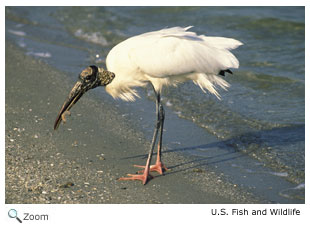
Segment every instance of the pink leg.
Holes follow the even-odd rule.
[[[164,172],[168,170],[166,166],[162,163],[161,158],[162,141],[163,129],[165,115],[163,107],[160,102],[159,107],[159,113],[160,129],[158,146],[157,155],[157,159],[155,164],[150,166],[150,172],[156,171],[157,172],[162,175],[163,173]],[[145,166],[135,165],[133,166],[141,168],[146,168]],[[142,173],[145,171],[143,170],[139,171],[138,172],[138,173]]]
[[[149,152],[147,162],[145,166],[133,165],[136,167],[143,168],[145,169],[137,172],[140,173],[144,173],[142,174],[128,174],[129,177],[124,177],[118,179],[120,180],[141,180],[143,184],[147,184],[148,180],[154,178],[148,172],[155,171],[162,175],[164,171],[168,170],[161,161],[162,138],[163,132],[164,119],[165,115],[163,107],[160,101],[160,93],[156,93],[155,87],[154,89],[156,96],[156,104],[157,120],[155,130],[153,136],[151,147]],[[160,129],[160,133],[158,145],[157,158],[155,165],[150,165],[151,160],[154,148],[158,133]]]

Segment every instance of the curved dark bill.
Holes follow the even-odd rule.
[[[62,116],[65,112],[69,111],[72,107],[81,97],[84,93],[83,89],[81,88],[82,84],[82,83],[78,81],[73,88],[70,93],[67,100],[64,103],[60,111],[59,112],[54,124],[54,130],[56,130],[59,126],[61,122],[63,117]]]

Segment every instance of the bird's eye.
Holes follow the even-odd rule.
[[[84,78],[87,80],[91,80],[92,76],[91,74],[89,75],[88,75]]]

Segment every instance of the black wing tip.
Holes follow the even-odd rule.
[[[225,72],[232,74],[234,73],[229,69],[225,69],[227,70],[222,70],[218,73],[220,74],[218,75],[225,76]]]

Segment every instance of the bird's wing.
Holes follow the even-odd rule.
[[[198,36],[196,33],[187,31],[190,27],[185,28],[177,27],[166,29],[147,33],[131,38],[131,48],[129,51],[129,56],[131,60],[140,70],[149,75],[156,78],[198,72],[196,73],[214,74],[218,74],[220,70],[239,67],[239,63],[235,56],[229,51],[243,44],[235,39],[220,37],[207,37],[203,35]]]

